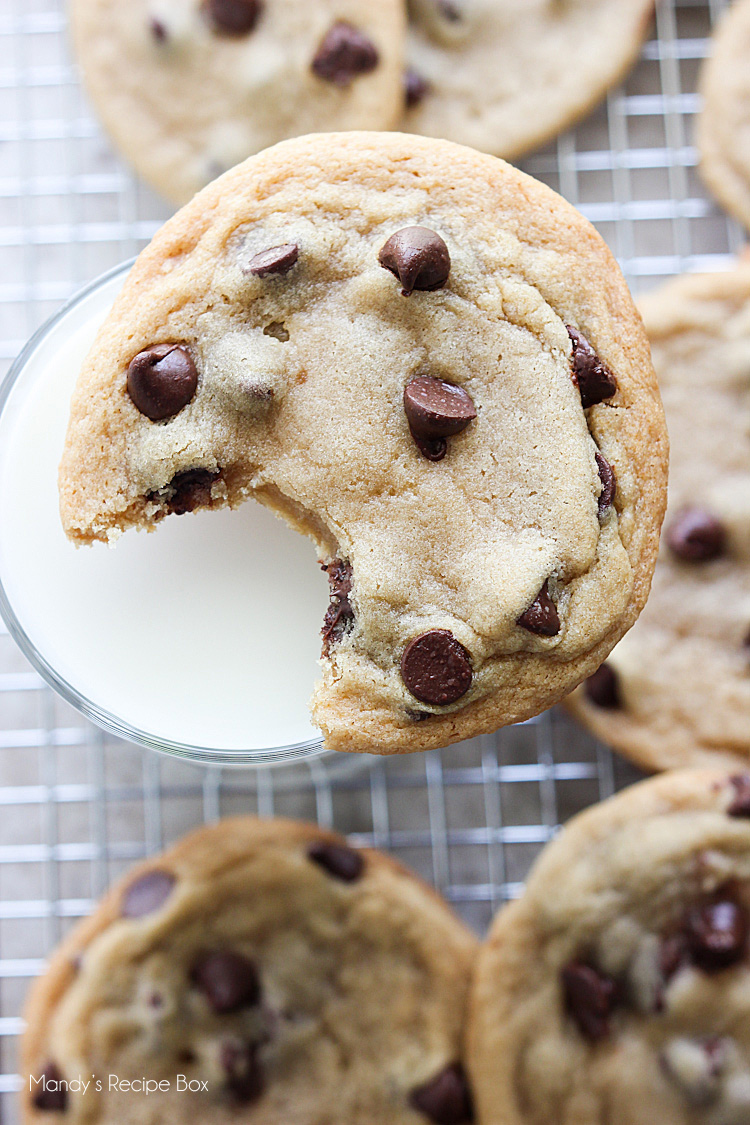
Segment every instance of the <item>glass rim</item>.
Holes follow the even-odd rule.
[[[104,730],[130,742],[195,764],[257,768],[295,765],[335,754],[324,748],[322,736],[294,743],[259,749],[237,750],[200,746],[155,736],[133,725],[97,704],[71,684],[52,665],[29,637],[17,616],[8,596],[0,572],[0,614],[11,636],[35,670],[65,701]],[[52,331],[78,306],[100,288],[131,269],[136,259],[134,257],[110,269],[81,288],[35,331],[11,365],[0,385],[0,423],[12,392],[38,349]]]

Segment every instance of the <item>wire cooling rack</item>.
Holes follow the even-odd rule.
[[[480,933],[499,904],[519,892],[531,862],[564,819],[634,778],[635,773],[558,713],[439,752],[371,763],[341,757],[283,771],[222,771],[193,767],[136,749],[90,726],[43,685],[0,626],[0,1121],[14,1121],[15,1076],[23,997],[51,947],[122,870],[199,823],[242,812],[306,817],[348,833],[355,842],[390,849],[436,885]],[[135,180],[112,152],[84,100],[68,55],[63,0],[1,0],[0,19],[0,370],[4,370],[34,329],[82,284],[141,249],[168,214],[167,207]],[[698,106],[695,79],[723,0],[661,0],[651,37],[633,74],[586,122],[522,165],[568,198],[593,221],[610,244],[636,293],[679,272],[726,268],[743,240],[739,229],[710,201],[696,174],[692,127]]]

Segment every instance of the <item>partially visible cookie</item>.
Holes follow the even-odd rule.
[[[617,264],[594,228],[554,192],[495,158],[447,142],[394,133],[350,133],[299,138],[258,154],[207,188],[163,227],[135,265],[77,380],[60,474],[61,511],[65,529],[74,541],[113,540],[127,528],[152,528],[169,515],[258,499],[314,540],[331,582],[331,605],[323,626],[323,681],[316,687],[312,715],[331,749],[392,753],[439,747],[529,716],[554,703],[598,666],[638,614],[648,592],[666,494],[666,431],[643,328]]]
[[[467,1061],[481,1125],[748,1125],[750,1109],[750,776],[703,770],[670,773],[635,786],[576,817],[546,849],[532,871],[522,898],[499,913],[480,952],[470,1003]]]
[[[351,849],[342,838],[300,822],[241,818],[198,831],[130,873],[67,938],[30,995],[23,1049],[25,1125],[170,1125],[174,1123],[288,1125],[460,1125],[470,1119],[471,1104],[461,1065],[465,1002],[476,941],[431,889],[384,854]],[[91,1083],[84,1093],[66,1090],[65,1084],[81,1075]],[[126,1093],[122,1084],[143,1080],[153,1085]]]
[[[571,710],[595,733],[648,770],[746,760],[750,754],[750,262],[724,274],[679,278],[643,300],[642,308],[667,417],[671,446],[669,505],[651,595],[639,621],[590,680],[569,699]]]
[[[252,154],[287,137],[328,130],[391,128],[401,113],[404,24],[402,0],[171,0],[72,0],[72,21],[76,53],[87,89],[113,141],[144,179],[170,200],[182,204],[208,182]]]
[[[723,206],[746,226],[750,228],[750,66],[750,0],[736,0],[723,16],[712,39],[711,53],[701,69],[700,88],[704,106],[698,119],[697,138],[700,153],[700,169],[707,184]]]
[[[406,114],[404,128],[427,135],[444,137],[507,158],[516,157],[546,142],[589,111],[634,63],[648,30],[655,0],[409,0],[410,30],[407,42]]]

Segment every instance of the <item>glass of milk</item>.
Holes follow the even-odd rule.
[[[101,543],[75,548],[63,533],[58,512],[57,473],[66,430],[71,394],[81,365],[131,266],[128,262],[86,288],[32,338],[0,387],[0,610],[12,635],[36,669],[67,701],[103,727],[134,742],[195,761],[220,765],[266,765],[295,762],[322,754],[322,735],[311,723],[307,704],[319,671],[320,629],[328,602],[327,585],[313,545],[252,499],[238,509],[168,517],[153,534],[128,531],[112,549]]]

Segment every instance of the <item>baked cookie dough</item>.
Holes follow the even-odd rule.
[[[679,278],[643,300],[642,308],[667,417],[671,443],[669,506],[651,596],[635,628],[619,644],[604,666],[569,699],[572,711],[599,736],[648,770],[746,761],[750,753],[750,266],[748,262],[727,273]]]
[[[546,142],[589,111],[634,63],[650,25],[655,0],[409,0],[405,130],[443,137],[507,158],[518,156]]]
[[[85,86],[113,142],[144,179],[169,200],[181,204],[211,180],[250,155],[285,138],[315,131],[391,128],[401,114],[404,29],[403,0],[141,0],[72,0],[71,12],[74,43]]]
[[[700,90],[703,100],[703,108],[698,119],[697,137],[700,154],[700,168],[705,182],[723,206],[746,226],[750,228],[750,76],[748,65],[750,54],[750,0],[736,0],[723,16],[713,37],[711,53],[701,69]]]
[[[461,1065],[465,1004],[476,942],[436,893],[384,854],[349,848],[342,838],[303,823],[238,818],[198,831],[130,873],[65,940],[29,998],[23,1050],[24,1084],[22,1106],[24,1125],[163,1125],[174,1122],[328,1125],[459,1125],[470,1120],[471,1101]],[[66,1088],[79,1074],[91,1083],[84,1093]]]
[[[213,183],[165,226],[139,258],[86,362],[75,392],[60,478],[62,523],[74,541],[113,540],[128,527],[152,528],[169,513],[238,504],[253,495],[314,539],[331,582],[332,600],[324,625],[323,678],[313,697],[313,717],[332,749],[393,753],[440,746],[526,718],[560,698],[599,664],[636,617],[648,591],[665,499],[666,433],[645,335],[621,274],[601,238],[577,212],[549,189],[494,158],[449,143],[403,135],[349,133],[285,141]]]
[[[707,770],[675,772],[639,784],[575,818],[541,856],[531,874],[523,897],[499,914],[479,955],[470,1003],[467,1063],[481,1125],[747,1125],[750,1113],[750,776]]]

